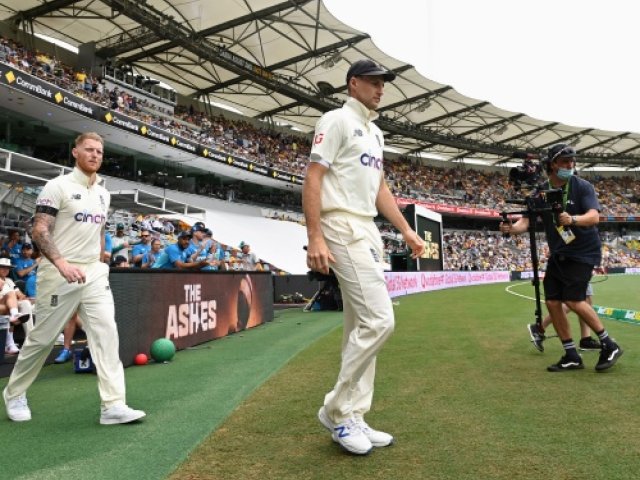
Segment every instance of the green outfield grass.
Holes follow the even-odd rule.
[[[533,320],[533,302],[506,294],[505,284],[448,290],[406,297],[399,300],[396,332],[379,358],[375,406],[368,419],[373,426],[393,432],[398,442],[391,448],[375,450],[368,458],[357,458],[342,453],[314,418],[325,392],[330,389],[338,370],[339,328],[302,353],[249,398],[170,478],[177,479],[475,479],[614,479],[636,479],[640,468],[640,449],[637,386],[640,340],[638,326],[609,321],[607,326],[627,351],[612,372],[598,374],[592,369],[598,353],[584,354],[587,370],[554,374],[546,372],[546,365],[556,362],[563,352],[558,341],[549,340],[545,355],[532,348],[524,325]],[[616,277],[595,285],[597,298],[602,304],[640,308],[637,297],[640,277]],[[516,286],[521,293],[534,294],[530,283]]]
[[[179,352],[171,364],[126,369],[131,404],[148,410],[148,420],[135,426],[99,427],[95,377],[72,374],[69,366],[48,366],[29,392],[35,420],[22,425],[0,420],[0,437],[3,449],[2,479],[130,479],[443,479],[636,479],[640,470],[640,422],[637,381],[640,370],[640,326],[614,321],[605,324],[626,351],[612,371],[598,374],[593,369],[598,353],[584,353],[586,370],[554,374],[546,372],[546,365],[556,362],[563,352],[557,339],[550,339],[543,354],[531,347],[525,325],[533,320],[533,301],[506,293],[507,285],[524,296],[533,294],[532,285],[515,283],[453,289],[399,298],[396,332],[379,357],[375,404],[367,420],[374,426],[394,433],[397,443],[363,458],[343,454],[315,418],[325,393],[333,386],[339,365],[340,314],[285,311],[272,324],[208,344],[203,348]],[[595,284],[595,304],[639,310],[640,276],[625,276]]]

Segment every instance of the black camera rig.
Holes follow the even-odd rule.
[[[512,157],[523,159],[523,165],[511,168],[509,175],[509,181],[516,192],[525,194],[523,199],[506,199],[505,203],[523,205],[525,209],[516,211],[502,211],[501,215],[505,223],[510,221],[509,217],[513,215],[523,215],[529,217],[529,225],[528,229],[530,244],[530,250],[533,274],[532,283],[534,287],[536,307],[535,312],[535,318],[537,325],[542,323],[542,313],[540,295],[539,261],[536,238],[536,227],[538,218],[553,215],[555,224],[559,225],[559,216],[563,209],[563,189],[550,189],[547,182],[542,181],[543,161],[539,163],[540,156],[536,154],[515,152]]]

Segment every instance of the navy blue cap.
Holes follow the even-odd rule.
[[[392,72],[377,64],[374,61],[367,59],[357,61],[352,64],[347,73],[346,82],[349,83],[349,80],[354,76],[372,76],[379,75],[383,77],[385,81],[393,81],[396,77],[395,73]]]

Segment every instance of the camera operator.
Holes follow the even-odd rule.
[[[596,225],[599,221],[599,204],[593,187],[589,182],[574,175],[576,151],[573,147],[561,143],[550,148],[544,164],[549,180],[548,189],[561,189],[562,201],[560,205],[553,205],[541,214],[550,250],[550,256],[544,281],[545,301],[555,329],[566,353],[559,362],[548,367],[548,371],[557,372],[585,368],[571,336],[570,328],[562,306],[563,302],[587,323],[598,336],[601,343],[601,351],[595,370],[603,371],[613,366],[624,351],[609,336],[598,316],[586,300],[586,292],[593,268],[601,263],[601,244]],[[502,222],[499,229],[506,234],[520,234],[528,230],[530,218],[524,215],[514,224]]]

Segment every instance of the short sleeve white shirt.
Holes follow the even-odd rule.
[[[334,211],[342,211],[365,217],[373,217],[377,216],[376,200],[383,175],[383,156],[384,140],[382,132],[373,122],[379,116],[353,97],[349,98],[342,108],[328,112],[321,117],[317,124],[310,156],[310,160],[324,165],[329,168],[323,178],[321,196],[321,213],[328,213]]]
[[[100,260],[101,246],[101,230],[106,223],[110,199],[110,194],[103,186],[99,185],[99,177],[91,186],[89,182],[90,178],[76,167],[71,173],[58,177],[47,182],[36,201],[36,213],[40,212],[54,215],[56,219],[53,234],[53,241],[63,258],[69,262],[80,263],[89,263]]]

